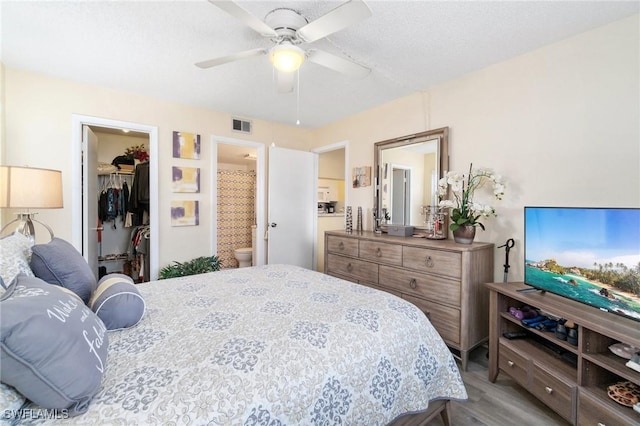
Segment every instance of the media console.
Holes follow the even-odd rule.
[[[626,360],[613,354],[608,348],[616,342],[640,347],[640,322],[616,315],[549,292],[522,292],[517,290],[531,288],[522,283],[490,283],[485,285],[490,289],[489,332],[489,381],[495,382],[500,371],[508,375],[573,425],[640,425],[640,414],[610,399],[607,394],[608,385],[622,381],[630,381],[640,386],[640,374],[625,365]],[[539,309],[546,314],[572,321],[578,329],[578,346],[573,345],[556,337],[555,333],[526,327],[508,311],[510,307],[522,307],[526,305]],[[527,332],[529,337],[508,339],[503,333]]]

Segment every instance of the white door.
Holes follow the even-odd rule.
[[[98,212],[98,174],[97,176],[98,164],[97,156],[98,148],[98,140],[96,136],[88,126],[83,125],[82,162],[82,171],[83,181],[82,188],[83,215],[82,219],[83,241],[82,252],[96,278],[98,277],[98,256],[97,252],[98,248],[97,228]]]
[[[268,264],[281,263],[295,265],[309,269],[313,269],[314,257],[314,236],[317,211],[315,169],[317,162],[315,153],[274,147],[270,147],[269,153],[268,202]]]

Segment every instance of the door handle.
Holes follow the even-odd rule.
[[[274,227],[273,228],[277,227],[277,223],[273,222],[270,224],[270,227]]]
[[[427,256],[425,260],[425,262],[426,266],[430,268],[434,266],[434,262],[431,256]]]

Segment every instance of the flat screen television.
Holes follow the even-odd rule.
[[[563,207],[527,207],[525,209],[524,237],[525,257],[525,283],[537,289],[557,294],[640,322],[640,208],[585,208]]]

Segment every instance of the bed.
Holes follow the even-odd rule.
[[[316,272],[288,265],[267,265],[151,282],[136,285],[146,304],[145,316],[135,327],[108,333],[108,355],[101,385],[85,413],[66,419],[56,419],[55,424],[80,424],[155,425],[177,424],[192,425],[360,425],[419,424],[439,414],[448,422],[448,401],[466,399],[467,395],[456,364],[447,347],[421,311],[413,305],[393,295]],[[45,424],[53,420],[31,418],[28,423]]]

